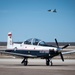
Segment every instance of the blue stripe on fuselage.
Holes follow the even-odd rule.
[[[6,52],[8,52],[12,53],[10,52],[15,53],[24,54],[37,56],[38,57],[45,57],[49,55],[49,52],[46,52],[42,50],[43,51],[35,50],[6,50]]]
[[[5,50],[5,52],[15,53],[22,54],[30,55],[38,57],[49,58],[53,58],[55,56],[59,55],[59,53],[51,50],[51,51],[48,52],[43,50],[13,50],[9,49],[11,50]]]

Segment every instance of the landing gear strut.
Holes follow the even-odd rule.
[[[20,62],[24,64],[24,66],[27,66],[28,62],[27,58],[24,58],[22,62]]]
[[[47,66],[51,65],[52,66],[53,65],[52,61],[48,58],[47,60],[46,58],[46,64]]]

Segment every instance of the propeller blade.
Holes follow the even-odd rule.
[[[63,47],[61,48],[63,49],[71,45],[69,44],[68,44]]]
[[[60,51],[60,55],[63,62],[64,60],[62,53]]]
[[[55,41],[57,48],[57,53],[58,51],[63,62],[64,60],[61,50],[62,50],[70,45],[71,44],[68,44],[61,48],[59,46],[57,39],[55,37]]]
[[[55,37],[55,41],[58,48],[59,48],[59,46],[56,38]]]

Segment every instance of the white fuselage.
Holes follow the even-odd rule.
[[[24,43],[20,44],[14,43],[8,48],[6,49],[15,49],[15,47],[18,51],[19,49],[22,50],[48,50],[46,51],[52,50],[56,51],[58,49],[54,47],[49,47],[36,45],[32,45],[22,44]]]

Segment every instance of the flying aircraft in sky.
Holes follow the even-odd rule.
[[[49,9],[48,12],[52,12],[57,13],[56,9],[52,10],[53,9]]]
[[[45,42],[36,38],[32,38],[27,40],[20,44],[18,43],[14,43],[12,38],[12,34],[10,31],[8,34],[7,47],[7,49],[5,50],[0,50],[0,53],[8,54],[22,57],[24,58],[22,62],[20,63],[22,63],[26,66],[28,63],[28,58],[39,58],[46,59],[46,64],[47,66],[51,65],[52,67],[53,64],[51,59],[56,56],[60,55],[60,56],[63,62],[64,60],[63,55],[65,54],[74,53],[75,51],[75,50],[66,52],[62,52],[62,50],[69,46],[71,44],[68,44],[64,46],[61,48],[60,48],[58,43],[57,40],[58,39],[55,39],[56,47],[51,45],[49,45]]]

